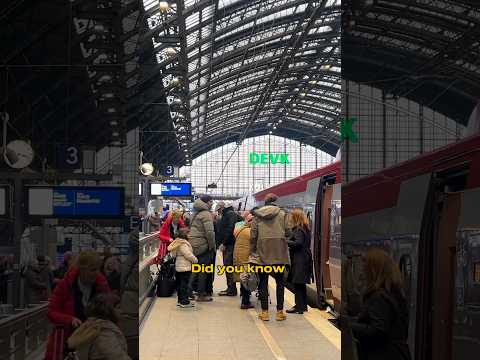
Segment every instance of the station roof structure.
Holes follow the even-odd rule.
[[[107,0],[35,1],[3,0],[0,12],[0,32],[2,40],[2,50],[0,54],[0,111],[9,113],[8,135],[12,139],[30,140],[37,154],[43,158],[52,159],[55,143],[81,144],[97,149],[106,146],[124,146],[127,132],[137,126],[137,117],[142,88],[137,50],[141,20],[141,4],[136,0]]]
[[[342,74],[344,78],[383,89],[388,97],[406,97],[443,114],[464,125],[468,122],[469,115],[480,98],[480,13],[477,0],[345,0],[341,2],[344,8],[342,19],[344,23],[342,37]]]
[[[241,142],[244,138],[271,133],[315,146],[335,156],[340,140],[339,131],[341,100],[341,56],[340,52],[341,14],[340,0],[304,0],[184,0],[163,2],[143,0],[147,28],[144,34],[145,46],[150,46],[161,72],[165,107],[161,108],[161,101],[153,101],[157,106],[153,117],[144,121],[143,149],[145,157],[153,162],[185,164],[203,153],[230,142]],[[165,134],[163,142],[159,142],[158,134]]]

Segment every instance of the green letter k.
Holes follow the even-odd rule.
[[[340,129],[341,135],[341,141],[343,141],[347,139],[354,143],[358,142],[358,138],[352,128],[353,124],[358,120],[355,118],[348,118],[341,121]]]

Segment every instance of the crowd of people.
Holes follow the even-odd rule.
[[[178,307],[194,307],[196,302],[213,302],[213,289],[214,273],[204,271],[192,272],[192,263],[215,269],[215,262],[217,251],[222,254],[223,265],[237,268],[251,264],[265,268],[271,266],[284,266],[285,271],[268,273],[263,271],[256,272],[258,286],[254,289],[243,284],[239,273],[225,272],[227,288],[219,292],[219,296],[238,296],[238,283],[240,283],[241,309],[252,309],[251,297],[252,291],[258,290],[262,310],[258,317],[267,322],[270,317],[268,310],[269,299],[268,286],[269,275],[276,280],[276,320],[281,321],[286,319],[284,308],[284,294],[286,281],[294,284],[295,300],[297,304],[286,313],[302,314],[307,311],[306,292],[306,285],[313,280],[313,262],[310,246],[310,226],[306,214],[299,207],[288,214],[276,204],[278,197],[272,193],[266,196],[264,205],[241,213],[236,211],[230,201],[220,202],[215,212],[212,211],[213,199],[208,195],[201,196],[194,202],[192,216],[187,216],[180,210],[171,210],[159,225],[159,235],[160,245],[156,261],[161,264],[168,252],[176,258],[175,262],[178,302]]]
[[[192,271],[192,264],[210,265],[214,267],[217,250],[221,251],[224,265],[245,266],[251,264],[262,267],[285,264],[285,272],[271,273],[257,270],[255,276],[257,280],[249,283],[242,281],[242,274],[226,273],[227,288],[219,292],[218,296],[238,296],[236,283],[240,283],[241,309],[253,308],[250,297],[253,291],[258,290],[261,307],[259,319],[266,321],[270,320],[268,286],[269,276],[273,277],[276,283],[276,321],[286,320],[286,313],[301,314],[307,311],[307,285],[313,281],[313,258],[311,250],[311,224],[302,208],[296,208],[287,213],[277,205],[277,195],[267,194],[264,205],[242,213],[236,212],[231,202],[220,202],[216,212],[212,211],[213,199],[206,194],[194,202],[192,218],[177,210],[169,211],[160,227],[160,249],[156,260],[160,262],[169,251],[176,259],[175,264],[177,281],[178,307],[194,307],[196,302],[212,302],[214,273]],[[342,330],[349,331],[357,344],[357,356],[359,360],[382,359],[411,360],[408,344],[408,307],[401,276],[398,266],[388,253],[382,249],[374,248],[365,253],[364,271],[367,282],[360,313],[353,316],[344,312],[341,317]],[[287,282],[291,284],[295,297],[295,305],[284,312],[284,290]],[[248,275],[243,279],[252,280]]]
[[[48,338],[44,360],[76,359],[81,360],[103,359],[128,360],[138,359],[138,250],[139,244],[138,231],[130,233],[129,242],[129,255],[122,262],[119,256],[112,255],[108,249],[102,254],[92,250],[84,251],[77,254],[65,253],[63,261],[57,268],[53,268],[49,258],[41,255],[30,261],[22,273],[25,284],[25,299],[27,304],[35,304],[48,301],[47,315],[52,325],[52,331]]]

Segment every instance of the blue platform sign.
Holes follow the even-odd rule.
[[[174,166],[170,165],[166,165],[168,166],[165,166],[164,171],[164,175],[167,176],[172,176],[176,173],[175,172]]]
[[[162,196],[191,196],[191,184],[189,183],[165,183],[161,185],[161,190]]]
[[[87,187],[56,186],[52,187],[34,187],[30,188],[28,193],[29,215],[37,216],[79,218],[97,217],[100,218],[115,218],[124,216],[124,189],[120,187]]]

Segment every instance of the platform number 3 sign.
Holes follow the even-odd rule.
[[[57,153],[56,160],[57,158],[56,164],[58,169],[77,169],[81,168],[82,164],[82,153],[81,149],[77,146],[73,145],[67,145],[61,145],[57,147]]]
[[[170,165],[166,165],[168,166],[165,166],[164,175],[167,176],[173,176],[175,172],[174,166]]]

